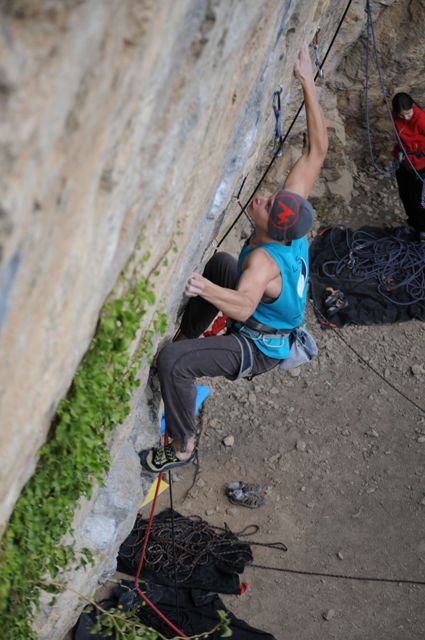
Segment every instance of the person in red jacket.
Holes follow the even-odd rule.
[[[397,142],[393,150],[392,155],[400,160],[400,165],[396,172],[396,176],[400,197],[406,212],[409,225],[415,228],[421,241],[425,243],[425,113],[407,93],[397,93],[392,100],[394,122],[403,147]]]

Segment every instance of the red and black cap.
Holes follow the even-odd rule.
[[[280,241],[290,241],[298,239],[306,235],[312,228],[314,217],[314,213],[313,208],[310,203],[299,195],[286,190],[279,190],[276,196],[269,216],[268,225],[268,234],[272,239]]]

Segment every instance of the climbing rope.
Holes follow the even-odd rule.
[[[390,169],[386,169],[379,164],[376,159],[374,153],[373,148],[371,128],[369,114],[369,84],[370,72],[369,67],[370,49],[372,44],[373,47],[382,96],[383,94],[386,105],[387,103],[387,93],[383,83],[379,59],[379,55],[375,47],[375,43],[371,8],[368,0],[367,1],[367,39],[365,65],[365,87],[364,102],[366,126],[369,152],[372,164],[376,171],[386,177],[394,176],[397,168],[394,166]],[[391,111],[390,109],[389,114],[395,128]]]
[[[227,528],[224,529],[210,525],[198,516],[187,517],[176,514],[171,511],[170,516],[153,522],[150,526],[140,515],[137,519],[132,533],[134,538],[131,543],[122,545],[120,552],[121,558],[126,558],[131,565],[136,564],[141,548],[144,558],[145,566],[171,579],[177,572],[179,585],[189,581],[197,568],[205,566],[212,559],[217,560],[223,566],[231,567],[252,561],[252,555],[248,543],[240,541],[237,536]],[[150,538],[149,546],[145,549],[144,543],[148,529]],[[286,550],[285,546],[280,543],[280,550]],[[179,551],[177,555],[174,551],[174,547]],[[175,541],[173,545],[173,534]]]
[[[153,523],[154,514],[155,510],[163,473],[162,472],[158,475],[156,487],[148,523],[143,541],[143,543],[139,562],[134,581],[134,589],[142,599],[173,631],[177,633],[179,637],[186,638],[188,637],[175,626],[154,604],[139,587],[139,580],[145,557],[148,546],[149,538]],[[166,446],[168,439],[167,434],[165,434],[164,443]],[[178,600],[177,602],[177,611],[178,609]]]
[[[286,545],[282,542],[267,543],[258,541],[241,542],[240,538],[255,535],[259,530],[259,525],[250,525],[240,532],[236,533],[231,532],[229,528],[209,525],[198,516],[185,517],[176,515],[175,523],[177,542],[181,556],[179,567],[184,576],[179,582],[187,582],[192,576],[196,568],[205,565],[210,557],[229,566],[239,561],[253,568],[269,570],[298,575],[370,582],[377,582],[395,584],[408,584],[425,586],[425,581],[406,578],[392,578],[344,574],[303,570],[284,567],[275,567],[251,563],[252,557],[250,547],[254,545],[277,551],[287,551]],[[172,576],[174,569],[172,560],[173,554],[171,539],[172,533],[171,515],[154,524],[151,532],[152,540],[146,560],[146,565],[158,572],[168,577]],[[135,529],[139,534],[139,538],[133,545],[129,546],[129,558],[136,557],[147,528],[147,523],[141,520],[136,523]]]
[[[168,626],[182,638],[188,637],[183,633],[156,607],[139,587],[139,580],[144,561],[147,553],[149,539],[153,525],[153,519],[157,501],[161,481],[163,474],[159,473],[157,481],[157,484],[147,527],[144,533],[143,542],[138,566],[134,582],[134,589],[144,601]],[[286,132],[285,136],[281,136],[280,127],[280,95],[276,106],[279,108],[279,112],[276,124],[276,132],[279,136],[279,143],[274,154],[272,159],[266,168],[260,180],[244,205],[241,204],[239,198],[243,187],[245,183],[246,177],[243,181],[237,197],[241,211],[228,230],[217,244],[215,251],[219,248],[244,213],[246,214],[246,209],[270,170],[276,158],[280,154],[284,144],[292,129],[304,105],[304,100],[300,105],[289,127]],[[317,64],[318,60],[316,48],[316,64],[318,68],[317,72],[314,78],[322,77],[322,69],[353,0],[349,0],[325,55],[321,63]],[[175,584],[178,584],[178,561],[176,550],[179,546],[178,539],[178,529],[173,521],[172,529],[173,545],[173,559]],[[281,550],[286,550],[285,545],[282,545]],[[170,497],[172,500],[172,495],[170,492]],[[167,439],[167,433],[164,438]]]
[[[240,197],[245,184],[248,177],[248,175],[246,175],[243,179],[241,183],[241,185],[237,194],[237,195],[233,197],[235,198],[241,210],[241,215],[244,214],[249,222],[250,222],[252,226],[252,222],[250,218],[246,212],[240,200]]]
[[[335,260],[329,260],[323,264],[323,272],[329,277],[337,276],[339,281],[348,280],[353,287],[371,278],[376,278],[378,282],[377,289],[381,295],[396,305],[409,305],[423,302],[425,298],[425,245],[420,243],[406,241],[396,235],[389,237],[377,238],[367,232],[360,230],[353,232],[350,244],[348,229],[345,230],[346,237],[347,251],[344,255],[338,255],[332,237],[335,230],[330,229],[330,242],[335,255]],[[313,307],[319,318],[321,325],[331,328],[342,342],[355,354],[357,358],[391,388],[421,412],[425,414],[425,409],[413,400],[386,378],[365,359],[346,339],[334,324],[330,323],[314,302]],[[402,288],[411,296],[410,302],[400,301],[389,295],[391,291],[396,292]],[[349,270],[352,275],[348,278],[344,278],[344,270]]]
[[[423,580],[402,579],[394,578],[387,578],[368,576],[357,576],[351,575],[309,571],[285,568],[281,567],[274,567],[256,564],[252,564],[251,567],[261,569],[306,576],[320,577],[367,582],[375,582],[395,584],[405,584],[425,586],[425,581]]]
[[[173,552],[174,580],[175,595],[175,599],[177,618],[177,625],[180,626],[180,607],[179,602],[178,579],[177,554],[174,511],[173,490],[172,472],[168,470],[169,490],[170,499],[171,519],[171,540]]]
[[[353,352],[360,362],[368,368],[379,377],[382,381],[413,406],[418,409],[421,413],[425,414],[425,408],[417,403],[383,375],[364,358],[346,339],[338,328],[332,322],[331,324],[313,301],[313,307],[318,316],[321,318],[321,324],[330,328],[345,345]]]
[[[243,214],[246,213],[246,209],[249,203],[250,203],[269,172],[288,137],[304,105],[304,101],[302,101],[292,121],[285,134],[281,139],[280,143],[277,148],[271,160],[267,166],[260,179],[244,205],[240,203],[241,210],[229,228],[224,234],[222,238],[215,244],[215,253],[233,229]],[[314,77],[314,80],[321,76],[321,72],[347,14],[353,0],[349,0],[344,11],[321,63],[319,63],[317,72]]]
[[[327,261],[322,266],[323,272],[326,276],[340,280],[348,279],[351,283],[360,284],[371,279],[376,279],[378,293],[393,304],[400,306],[408,306],[425,301],[425,243],[413,242],[408,241],[396,235],[379,238],[363,230],[353,231],[350,242],[347,228],[345,232],[347,249],[345,254],[341,256],[337,254],[333,240],[335,228],[330,231],[330,242],[336,259]],[[401,300],[396,297],[401,293],[409,298]]]
[[[416,169],[410,159],[409,154],[406,150],[396,127],[384,82],[380,57],[376,41],[373,23],[372,9],[370,0],[366,0],[367,24],[366,66],[365,77],[365,114],[369,151],[374,168],[383,175],[388,177],[395,175],[396,167],[387,170],[380,166],[375,159],[373,152],[369,116],[369,63],[370,49],[372,46],[378,76],[381,93],[384,100],[390,122],[396,139],[403,153],[404,157],[409,164],[412,171],[421,182],[423,186],[422,190],[421,205],[425,209],[425,179]]]

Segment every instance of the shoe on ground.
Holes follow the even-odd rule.
[[[260,493],[262,489],[260,484],[246,483],[242,481],[235,481],[225,484],[226,492],[229,496],[229,494],[235,491],[241,490],[247,493]]]
[[[184,466],[190,463],[195,457],[196,450],[194,449],[188,459],[182,460],[177,457],[176,451],[172,443],[164,446],[162,445],[156,448],[139,451],[139,456],[142,467],[150,473],[159,473],[168,471],[175,468]]]
[[[266,496],[255,493],[247,493],[242,490],[235,490],[228,493],[228,498],[231,503],[235,505],[243,506],[249,508],[258,508],[262,506],[266,503]]]
[[[340,299],[336,301],[335,305],[326,307],[326,311],[325,314],[328,319],[332,318],[335,314],[340,312],[342,310],[347,308],[349,304],[347,300],[343,299]]]
[[[421,243],[425,243],[425,231],[421,231],[420,233],[419,231],[419,242]]]

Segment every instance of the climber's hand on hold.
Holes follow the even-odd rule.
[[[305,42],[303,46],[300,50],[296,62],[294,66],[294,76],[299,80],[302,85],[308,82],[314,82],[314,77],[312,64],[309,52],[308,46]]]
[[[307,134],[308,143],[307,148],[293,166],[284,182],[284,188],[300,195],[305,198],[309,197],[326,156],[328,145],[327,127],[323,113],[319,103],[314,82],[313,69],[309,53],[308,46],[304,44],[298,55],[294,68],[294,75],[299,79],[303,91],[307,125]]]
[[[185,295],[189,297],[195,297],[203,294],[207,285],[211,282],[199,273],[194,272],[190,274],[190,275],[187,281],[185,289]]]

